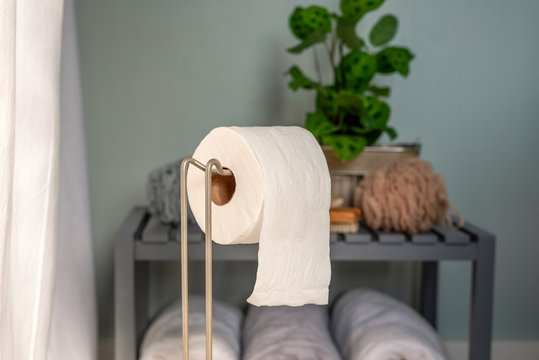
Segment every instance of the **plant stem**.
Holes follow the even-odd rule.
[[[339,44],[339,53],[340,59],[339,59],[341,62],[344,56],[343,43],[343,41],[340,41]],[[342,68],[341,69],[341,74],[342,87],[345,88],[346,86],[346,81],[344,72]]]
[[[341,131],[343,130],[344,114],[344,112],[341,107],[339,107],[337,117],[338,115],[338,124]]]
[[[331,45],[327,46],[329,45],[326,42],[325,44],[327,55],[334,74],[334,77],[335,87],[337,91],[339,90],[339,86],[337,74],[337,69],[335,65],[335,47],[337,39],[337,35],[335,32],[331,40]]]
[[[332,58],[332,54],[330,48],[327,43],[324,43],[325,47],[328,57],[328,59],[332,68],[334,67],[334,63]]]
[[[315,68],[317,73],[318,80],[321,85],[323,85],[322,75],[321,72],[319,60],[318,55],[316,48],[317,47],[313,47],[313,51]]]
[[[337,41],[337,36],[336,32],[333,36],[331,44],[331,51],[330,49],[331,57],[331,61],[332,67],[335,67],[335,48]]]

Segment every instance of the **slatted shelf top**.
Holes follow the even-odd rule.
[[[477,242],[482,238],[494,236],[469,223],[460,229],[448,226],[439,226],[425,233],[414,234],[374,231],[362,223],[357,233],[331,233],[330,240],[330,251],[331,259],[335,261],[386,261],[390,260],[401,261],[456,260],[472,260],[477,258]],[[148,213],[146,208],[138,207],[133,210],[131,218],[138,219],[138,226],[134,235],[135,241],[135,259],[140,260],[180,260],[180,232],[178,226],[172,226],[161,223],[158,218]],[[213,259],[217,261],[222,260],[234,260],[253,261],[257,259],[258,244],[234,245],[222,245],[213,243]],[[188,234],[189,245],[188,250],[189,258],[195,260],[204,260],[204,235],[197,225],[189,223]]]

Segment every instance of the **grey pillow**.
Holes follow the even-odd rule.
[[[300,307],[279,306],[275,307],[260,307],[250,306],[245,322],[243,333],[244,353],[243,360],[261,360],[265,359],[280,360],[304,359],[315,360],[340,360],[341,358],[338,351],[333,342],[329,329],[328,306],[312,305],[305,305]]]

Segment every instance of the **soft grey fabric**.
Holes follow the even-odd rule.
[[[162,222],[166,223],[179,224],[180,220],[180,166],[183,158],[177,161],[160,167],[150,172],[148,178],[146,187],[149,210],[152,214],[159,217]],[[188,222],[195,223],[194,218],[188,205]]]
[[[347,292],[335,305],[332,316],[332,333],[345,360],[443,360],[447,358],[440,339],[431,326],[412,309],[405,304],[375,291],[364,289],[358,289]]]
[[[290,360],[294,359],[303,360],[336,360],[341,358],[333,342],[329,329],[328,310],[327,306],[313,305],[305,305],[300,307],[289,307],[285,306],[271,307],[259,307],[251,306],[246,317],[243,334],[244,352],[243,360]]]
[[[182,344],[181,303],[178,301],[167,307],[151,324],[144,337],[141,348],[140,360],[154,360],[183,359],[182,350]],[[225,304],[217,300],[213,300],[213,360],[239,360],[241,351],[241,330],[243,315],[240,310],[230,305]],[[205,360],[205,302],[204,297],[195,295],[189,298],[189,350],[190,360]]]

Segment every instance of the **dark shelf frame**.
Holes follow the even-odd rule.
[[[413,261],[421,263],[421,291],[419,311],[435,328],[438,297],[438,266],[440,261],[460,261],[472,263],[472,282],[469,345],[469,360],[490,360],[491,351],[495,245],[494,235],[468,222],[461,230],[445,226],[438,227],[429,232],[416,235],[376,232],[364,227],[356,234],[331,234],[330,256],[332,261]],[[115,240],[115,359],[134,359],[137,355],[137,348],[149,320],[148,315],[149,263],[153,261],[180,261],[180,246],[177,228],[163,225],[148,213],[146,207],[134,207],[118,231]],[[213,260],[218,261],[257,261],[258,244],[226,246],[213,243]],[[195,224],[190,230],[189,260],[204,260],[203,234]]]

